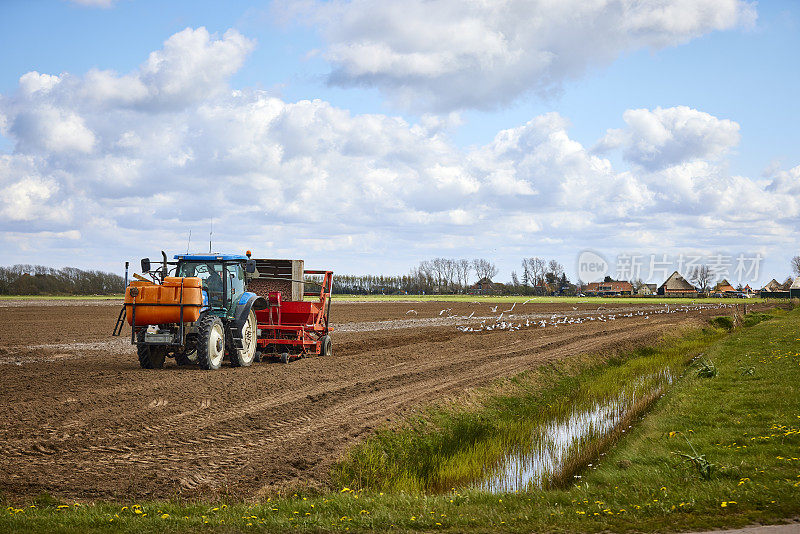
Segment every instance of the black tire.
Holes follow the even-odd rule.
[[[208,370],[215,370],[220,368],[225,352],[225,339],[224,328],[222,322],[218,317],[211,315],[207,315],[199,321],[198,327],[197,354],[197,364],[202,368]]]
[[[330,335],[325,335],[321,341],[320,356],[328,357],[332,356],[332,339]]]
[[[280,361],[285,364],[288,364],[290,360],[290,356],[288,352],[285,352],[280,355]]]
[[[193,365],[197,363],[197,356],[194,350],[188,352],[181,352],[175,354],[175,359],[178,366],[182,366]]]
[[[144,369],[159,369],[163,368],[167,353],[167,348],[162,346],[143,344],[137,344],[137,353],[140,367]],[[143,329],[137,336],[137,340],[140,342],[144,342],[145,332]]]
[[[242,328],[241,334],[243,349],[232,348],[230,352],[230,357],[231,365],[235,367],[244,367],[249,366],[254,362],[257,345],[257,323],[254,311],[250,310],[247,318]]]

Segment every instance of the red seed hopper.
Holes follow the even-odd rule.
[[[270,356],[280,358],[284,363],[308,354],[332,355],[332,342],[330,334],[333,330],[329,325],[329,316],[333,271],[302,270],[302,263],[297,260],[256,260],[258,275],[250,283],[248,289],[268,298],[269,307],[256,311],[258,333],[257,344],[263,357]],[[318,291],[304,291],[304,286],[311,283],[305,278],[314,276],[321,282],[312,284],[321,286]],[[277,262],[291,262],[291,269]],[[315,300],[303,300],[307,297],[315,297]]]

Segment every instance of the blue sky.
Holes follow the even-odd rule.
[[[508,2],[506,13],[476,29],[481,14],[463,20],[475,38],[434,40],[454,34],[446,0],[438,12],[416,19],[413,7],[401,17],[383,2],[307,3],[299,14],[291,4],[260,2],[159,2],[119,0],[100,7],[64,1],[5,1],[0,6],[0,47],[9,52],[0,56],[0,117],[7,117],[0,144],[8,165],[0,168],[0,187],[20,197],[0,212],[3,263],[25,262],[111,268],[126,258],[158,249],[184,241],[189,228],[200,234],[204,217],[168,214],[168,207],[141,211],[159,195],[118,191],[95,195],[89,172],[107,172],[112,153],[129,170],[184,153],[180,169],[193,160],[197,183],[257,181],[260,193],[216,204],[220,246],[237,247],[270,232],[271,252],[298,256],[348,272],[404,272],[420,260],[436,256],[494,256],[506,278],[524,256],[555,256],[571,270],[578,252],[591,247],[612,258],[620,252],[661,253],[754,251],[766,256],[765,279],[789,275],[788,258],[799,252],[791,233],[797,226],[800,105],[796,94],[800,83],[800,6],[794,2],[745,3],[734,0],[703,0],[706,9],[687,14],[678,1],[669,21],[655,13],[641,12],[642,26],[623,33],[615,12],[620,2],[609,0],[607,9],[589,13],[592,31],[609,37],[593,46],[591,32],[576,32],[543,2]],[[200,127],[194,117],[213,105],[225,110],[252,109],[253,101],[226,100],[228,90],[254,92],[288,106],[281,116],[300,116],[294,130],[313,132],[317,147],[303,148],[309,166],[274,169],[260,174],[241,161],[212,176],[197,152],[215,150],[212,131],[202,146],[190,138],[176,140],[169,153],[116,153],[110,141],[126,133],[141,138],[175,123],[179,112],[186,127]],[[210,83],[202,98],[180,94],[187,102],[167,112],[108,106],[126,125],[114,132],[92,115],[97,100],[79,100],[91,91],[90,71],[112,71],[119,79],[139,71],[151,53],[165,50],[165,42],[180,31],[207,28],[209,43],[224,42],[231,29],[245,41],[223,59],[241,65]],[[282,203],[296,204],[291,214],[263,206],[275,175],[291,181],[291,172],[306,172],[306,187],[323,180],[336,200],[336,182],[356,191],[377,190],[357,200],[351,193],[321,220],[299,216],[307,200],[300,186],[275,193]],[[56,106],[67,131],[76,124],[88,128],[89,144],[64,148],[36,139],[38,127],[22,130],[23,118],[41,115]],[[766,208],[737,207],[708,193],[716,187],[731,195],[788,197],[790,206],[776,219]],[[30,71],[72,78],[71,94],[62,80],[48,96],[23,96],[19,78]],[[618,198],[607,198],[602,205],[616,208],[601,216],[590,199],[574,203],[557,192],[579,187],[601,200],[609,189],[626,188],[638,200],[620,208]],[[627,110],[649,110],[644,120],[668,121],[669,136],[686,142],[671,148],[652,138],[653,131],[624,119]],[[539,38],[525,38],[526,27],[508,21],[534,14],[561,32]],[[507,128],[537,156],[527,163],[519,152],[497,151],[496,135]],[[353,128],[363,128],[367,113],[383,121],[374,145],[354,147]],[[19,214],[64,197],[73,200],[49,220]],[[498,35],[516,36],[516,42],[487,60],[480,42]],[[137,169],[124,179],[142,186],[171,182],[167,166],[152,177]],[[281,129],[259,138],[254,151],[289,150]],[[128,203],[137,217],[165,219],[135,232],[123,221]],[[333,108],[337,137],[326,137],[324,121],[301,122]],[[408,141],[407,153],[431,152],[413,162],[386,150],[387,145]],[[594,147],[611,130],[624,130],[624,140],[599,152]],[[579,144],[583,160],[568,168],[554,150],[572,151]],[[678,175],[693,182],[679,194],[658,186]],[[401,187],[411,179],[415,197],[393,200],[386,187]],[[495,225],[466,215],[487,212],[511,218]],[[248,231],[238,212],[244,203],[258,230]],[[648,167],[636,153],[644,144],[659,164]],[[79,213],[86,209],[102,212],[88,228]],[[305,114],[292,105],[304,100],[322,102]],[[378,183],[346,171],[378,171]],[[539,68],[537,52],[556,56],[549,66]],[[708,122],[701,132],[681,130],[687,122]],[[498,194],[498,172],[515,184]],[[505,240],[503,228],[523,220],[519,231]],[[360,12],[376,14],[376,27],[365,27]],[[560,221],[588,218],[589,226],[571,227]],[[586,182],[556,183],[572,173]],[[388,49],[394,55],[382,65],[376,58]],[[513,54],[530,54],[530,60],[512,61]],[[352,209],[370,215],[351,220]],[[206,81],[209,73],[191,73]]]

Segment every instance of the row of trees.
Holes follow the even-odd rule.
[[[469,292],[473,280],[480,281],[488,279],[494,283],[492,290],[501,293],[548,295],[553,294],[575,294],[575,287],[567,278],[562,265],[556,261],[534,257],[522,259],[521,279],[515,271],[511,275],[511,283],[501,285],[492,279],[498,275],[499,270],[495,264],[489,260],[481,258],[471,260],[465,259],[436,258],[424,261],[412,269],[408,275],[399,276],[353,275],[336,275],[334,279],[333,292],[340,294],[393,294],[397,293],[420,294],[456,294]]]
[[[420,262],[418,266],[411,269],[410,274],[401,276],[351,275],[335,275],[333,289],[335,293],[354,294],[389,294],[398,293],[421,294],[444,293],[467,293],[472,280],[493,279],[499,271],[495,264],[486,259],[480,258],[471,260],[444,258],[440,257]]]
[[[59,269],[38,265],[19,264],[9,267],[0,267],[0,295],[89,295],[96,294],[100,295],[120,293],[124,292],[124,281],[122,277],[116,274],[92,270],[86,271],[70,267]]]
[[[511,276],[510,292],[521,294],[544,295],[574,295],[577,287],[571,283],[567,277],[563,265],[555,260],[548,260],[538,257],[523,258],[521,264],[521,279],[516,271],[512,271]]]

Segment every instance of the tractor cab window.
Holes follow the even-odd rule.
[[[245,275],[242,265],[237,263],[237,264],[227,264],[227,270],[230,282],[229,287],[229,291],[232,300],[241,296],[245,290]]]
[[[212,307],[221,307],[223,298],[222,264],[208,261],[199,261],[197,262],[181,262],[179,266],[177,276],[182,277],[197,277],[201,279],[203,289],[207,291],[209,298],[209,302]]]

